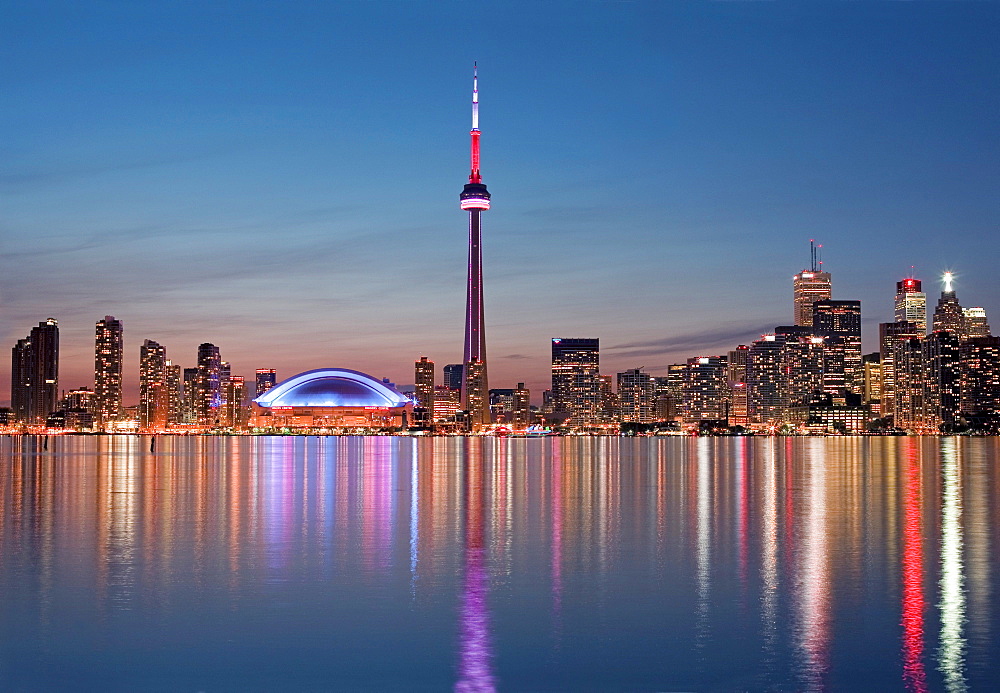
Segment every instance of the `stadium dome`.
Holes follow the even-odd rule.
[[[410,402],[404,395],[385,383],[361,372],[345,369],[316,369],[299,374],[280,383],[253,400],[259,406],[267,408],[336,407],[389,409],[407,406]]]

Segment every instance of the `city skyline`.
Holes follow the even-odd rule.
[[[485,240],[486,329],[490,332],[491,386],[508,388],[523,380],[537,398],[548,382],[548,340],[559,335],[600,337],[606,373],[641,367],[656,374],[695,355],[722,355],[791,320],[791,276],[805,266],[808,239],[822,241],[834,300],[862,300],[865,353],[878,349],[878,324],[893,320],[895,283],[914,272],[933,303],[943,271],[954,270],[961,304],[1000,314],[1000,298],[981,239],[996,228],[999,145],[991,122],[998,96],[988,86],[1000,63],[992,37],[1000,16],[996,6],[697,6],[674,8],[585,5],[571,15],[533,6],[485,8],[481,34],[459,39],[432,25],[448,12],[421,4],[377,21],[372,6],[320,10],[293,5],[273,32],[263,5],[249,4],[242,31],[225,30],[226,12],[137,7],[87,10],[53,2],[45,8],[15,7],[11,20],[19,30],[2,83],[11,103],[1,122],[9,135],[0,177],[4,200],[4,337],[11,346],[37,323],[55,317],[60,327],[60,391],[93,385],[93,324],[107,314],[123,322],[125,403],[137,403],[139,345],[153,339],[182,367],[193,367],[198,344],[217,344],[238,375],[275,367],[280,379],[316,367],[346,367],[409,384],[417,355],[443,364],[460,362],[463,223],[454,216],[454,180],[465,167],[462,137],[468,66],[475,59],[490,73],[490,177],[504,192]],[[327,31],[350,50],[332,54]],[[9,369],[0,369],[0,391],[9,392]],[[304,52],[285,54],[292,35]],[[379,31],[385,44],[359,45]],[[393,176],[394,197],[385,196],[386,176]],[[601,61],[581,54],[598,44]],[[443,39],[431,49],[422,35]]]

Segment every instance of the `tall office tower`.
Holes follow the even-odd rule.
[[[14,418],[18,423],[30,425],[44,425],[49,414],[55,410],[58,396],[59,334],[57,320],[50,318],[32,328],[28,337],[17,341],[12,350],[11,406]]]
[[[780,326],[775,328],[775,336],[782,341],[782,369],[784,376],[782,387],[782,397],[786,408],[809,403],[823,390],[826,339],[813,333],[815,328],[799,326]]]
[[[994,429],[1000,419],[1000,337],[975,337],[961,343],[961,413],[972,423],[976,423],[975,419],[990,420]]]
[[[182,370],[180,365],[175,365],[168,359],[166,365],[167,404],[168,410],[167,420],[168,424],[178,424],[183,422],[183,403]]]
[[[592,425],[598,423],[600,418],[601,392],[601,381],[599,373],[599,338],[553,338],[551,343],[552,355],[551,398],[554,413],[568,413],[570,425]]]
[[[786,381],[783,365],[783,350],[784,338],[769,333],[749,345],[746,373],[746,383],[749,421],[753,423],[779,423],[784,419],[787,407],[784,393]]]
[[[796,325],[809,326],[813,325],[813,305],[816,301],[827,300],[831,298],[832,285],[830,273],[822,271],[822,262],[818,262],[817,248],[811,239],[810,243],[811,257],[811,269],[802,271],[793,277],[794,320]]]
[[[258,397],[272,388],[276,385],[276,369],[270,369],[260,368],[256,370],[255,397]]]
[[[922,337],[923,333],[916,324],[906,321],[901,322],[880,323],[880,333],[881,389],[881,416],[886,417],[894,414],[896,388],[895,383],[895,353],[896,343],[902,340],[907,339]]]
[[[468,182],[460,195],[460,208],[469,212],[469,238],[467,295],[463,362],[462,401],[464,407],[469,413],[471,425],[476,428],[490,423],[485,330],[484,322],[481,232],[480,218],[481,212],[490,209],[490,194],[481,179],[479,162],[478,85],[477,71],[474,65],[472,106],[471,153],[471,170]]]
[[[230,381],[232,376],[231,371],[231,364],[227,361],[221,361],[219,371],[219,385],[220,399],[219,406],[221,411],[225,409],[227,401],[228,384]]]
[[[883,416],[882,405],[882,368],[880,352],[863,355],[864,382],[863,397],[862,403],[868,407],[872,416],[877,418]]]
[[[463,364],[448,364],[442,368],[443,385],[450,389],[461,391],[463,379]]]
[[[898,428],[910,430],[918,429],[924,426],[925,418],[924,396],[926,391],[922,339],[917,336],[898,340],[893,343],[894,377],[894,398],[893,409],[894,425]]]
[[[199,403],[198,368],[183,368],[182,393],[182,404],[183,420],[186,423],[195,423],[198,419]]]
[[[647,373],[638,368],[617,373],[617,391],[620,409],[620,422],[648,423],[653,421],[654,385],[652,377]]]
[[[960,338],[957,334],[942,330],[937,330],[923,338],[923,351],[925,391],[924,398],[925,423],[932,427],[953,425],[960,410],[961,399],[960,392]]]
[[[94,421],[99,429],[103,429],[109,424],[119,419],[122,413],[123,332],[122,323],[111,315],[96,323],[95,348],[95,400]]]
[[[202,343],[198,348],[196,386],[196,402],[197,422],[203,426],[214,426],[219,418],[219,409],[222,403],[221,382],[221,369],[222,363],[218,347],[210,343]]]
[[[522,382],[517,384],[517,387],[514,392],[513,415],[512,423],[514,430],[523,430],[529,426],[531,422],[530,401],[530,390],[525,388],[525,384]]]
[[[824,372],[824,391],[834,395],[841,395],[844,390],[859,395],[863,387],[863,375],[861,355],[861,301],[825,300],[814,303],[813,329],[816,335],[824,337],[826,341]]]
[[[220,417],[222,425],[230,428],[239,429],[245,428],[248,419],[246,405],[246,387],[244,378],[240,376],[230,376],[224,385],[225,395]]]
[[[685,423],[697,424],[703,421],[716,421],[726,419],[728,404],[727,360],[724,356],[690,357],[685,365],[683,388],[683,418]]]
[[[600,400],[598,406],[598,421],[601,423],[614,423],[619,420],[620,412],[620,400],[618,396],[614,391],[612,379],[612,375],[599,375],[600,391]]]
[[[167,363],[165,347],[152,340],[145,339],[140,349],[139,397],[139,419],[140,431],[158,431],[165,430],[169,413],[169,395],[167,387]]]
[[[991,332],[986,313],[984,308],[980,307],[963,308],[964,328],[964,332],[963,339],[968,339],[991,336]]]
[[[921,280],[912,278],[906,278],[896,283],[896,293],[894,302],[895,322],[911,322],[915,324],[922,334],[926,334],[927,318],[926,295],[922,290]]]
[[[933,331],[946,330],[961,335],[965,333],[965,322],[963,310],[957,299],[953,286],[953,273],[945,272],[943,276],[943,289],[933,315]]]
[[[416,406],[425,410],[426,421],[429,423],[434,421],[435,375],[435,364],[423,355],[419,361],[415,362],[415,384]]]
[[[727,380],[730,390],[729,426],[743,426],[749,423],[749,404],[747,382],[747,372],[750,347],[746,345],[738,345],[735,349],[728,352],[727,363]]]

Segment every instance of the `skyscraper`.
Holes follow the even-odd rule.
[[[203,426],[211,426],[216,424],[219,418],[219,409],[222,403],[221,380],[221,373],[222,363],[218,347],[210,343],[204,343],[198,346],[197,373],[195,383],[195,403],[197,415],[197,422]]]
[[[59,334],[57,320],[50,318],[32,328],[28,337],[17,341],[12,350],[12,377],[11,404],[15,420],[19,423],[31,425],[44,425],[49,413],[55,411],[58,393]]]
[[[276,373],[275,369],[260,368],[256,370],[255,397],[258,397],[263,394],[276,385]]]
[[[460,196],[460,208],[469,212],[468,278],[463,365],[462,404],[469,413],[471,425],[478,428],[490,422],[485,331],[484,322],[482,257],[480,215],[482,211],[490,209],[490,194],[481,180],[479,164],[478,87],[477,70],[474,65],[472,106],[471,153],[471,169],[469,180]]]
[[[796,325],[809,326],[813,325],[813,304],[817,301],[831,299],[832,284],[830,273],[822,271],[822,262],[818,262],[817,247],[810,240],[811,258],[811,268],[796,274],[793,278],[794,319]]]
[[[553,411],[568,414],[572,425],[592,425],[598,423],[601,399],[601,382],[599,372],[599,338],[552,338],[552,348],[551,375]]]
[[[620,410],[620,421],[627,422],[647,423],[653,421],[654,390],[652,377],[647,373],[636,367],[617,374],[617,388]]]
[[[168,413],[167,420],[169,424],[178,424],[184,421],[183,413],[182,384],[182,370],[180,365],[175,365],[168,359],[166,363],[166,376]]]
[[[442,368],[443,385],[452,390],[462,391],[463,378],[463,364],[447,364]]]
[[[960,339],[959,335],[945,330],[937,330],[926,336],[922,341],[924,370],[924,421],[930,427],[948,426],[954,423],[961,407]]]
[[[886,417],[894,415],[896,398],[896,367],[895,360],[898,342],[914,338],[922,337],[924,333],[920,331],[916,324],[908,321],[897,322],[880,324],[881,393],[881,416]]]
[[[122,322],[109,315],[96,323],[95,346],[95,398],[94,420],[99,429],[103,428],[120,417],[122,412],[123,331]]]
[[[856,394],[861,394],[863,389],[863,376],[861,342],[861,301],[852,300],[824,300],[814,303],[813,327],[817,336],[823,336],[826,341],[824,373],[824,390],[833,395],[840,395],[844,390]]]
[[[969,308],[963,308],[964,326],[964,331],[963,339],[969,339],[983,337],[989,337],[991,333],[985,309],[982,307],[971,307]]]
[[[974,337],[961,344],[961,413],[974,424],[976,419],[989,422],[989,427],[995,433],[1000,422],[1000,337]]]
[[[140,430],[165,430],[169,415],[169,393],[167,385],[167,369],[166,348],[154,341],[146,338],[140,348],[140,366],[139,381],[140,389],[139,416]]]
[[[912,278],[905,278],[897,283],[894,304],[895,322],[911,322],[915,324],[921,335],[926,334],[927,319],[926,300],[926,295],[922,290],[921,280]]]
[[[530,411],[530,390],[524,387],[524,383],[518,383],[514,393],[513,414],[512,427],[516,430],[524,430],[530,423],[531,412]]]
[[[953,273],[945,272],[942,279],[943,283],[943,288],[933,315],[933,330],[945,330],[960,335],[965,334],[965,321],[963,309],[959,303],[953,285]]]
[[[424,410],[425,420],[427,424],[434,422],[435,376],[435,364],[423,355],[415,364],[415,385],[416,407]]]
[[[683,386],[683,418],[686,423],[697,424],[703,421],[715,421],[727,418],[728,397],[727,368],[727,358],[723,356],[691,357],[686,362]]]

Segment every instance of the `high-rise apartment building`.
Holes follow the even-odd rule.
[[[933,331],[944,330],[960,335],[965,334],[965,323],[964,312],[958,301],[953,285],[953,276],[951,272],[946,272],[943,277],[943,288],[933,315]]]
[[[883,417],[882,408],[882,367],[880,353],[874,352],[863,356],[864,384],[862,404],[867,406],[873,418]]]
[[[220,412],[221,424],[226,427],[241,430],[246,427],[249,413],[246,404],[246,388],[245,379],[241,376],[231,376],[224,382],[224,402]]]
[[[169,392],[167,382],[167,363],[165,347],[152,340],[145,339],[140,347],[139,400],[139,425],[141,431],[165,431],[169,416]]]
[[[753,423],[780,423],[786,414],[787,404],[785,395],[786,377],[784,371],[783,338],[769,333],[749,345],[746,373],[746,383],[749,421]]]
[[[195,385],[196,391],[197,422],[203,426],[213,426],[220,422],[219,409],[222,404],[221,379],[222,362],[218,346],[210,343],[203,343],[198,347],[197,368],[197,373]]]
[[[276,385],[276,369],[260,368],[256,370],[255,387],[255,397],[259,397]]]
[[[925,368],[923,344],[920,336],[896,340],[893,344],[894,378],[893,416],[895,427],[907,430],[920,430],[926,425],[924,396],[926,391],[925,384]]]
[[[825,337],[824,390],[835,396],[841,395],[844,391],[860,395],[863,388],[863,377],[861,343],[861,302],[856,300],[824,300],[814,303],[813,329],[816,336]]]
[[[168,424],[179,424],[184,421],[183,404],[183,391],[182,370],[180,365],[172,364],[170,360],[166,361],[166,375],[167,397],[168,414],[167,418]]]
[[[94,422],[101,430],[120,418],[122,413],[123,351],[123,324],[112,316],[106,316],[96,323],[95,340],[95,395]]]
[[[415,387],[416,407],[423,409],[427,422],[433,422],[434,418],[435,380],[435,363],[423,355],[415,364]]]
[[[725,356],[704,356],[689,358],[685,365],[683,388],[683,420],[689,424],[698,424],[703,421],[716,421],[726,419],[728,415],[728,403],[727,360]]]
[[[617,389],[620,411],[619,418],[621,422],[647,423],[653,421],[654,387],[653,378],[647,373],[636,367],[617,374]]]
[[[896,293],[894,301],[895,322],[910,322],[916,325],[921,334],[926,334],[927,318],[926,294],[922,290],[921,280],[913,278],[906,278],[896,283]]]
[[[730,391],[729,426],[744,426],[749,423],[749,405],[747,379],[750,346],[746,345],[738,345],[735,349],[728,352],[727,363],[727,379]]]
[[[59,339],[58,322],[50,318],[32,328],[28,337],[17,341],[12,350],[11,406],[15,422],[28,425],[44,425],[49,414],[55,410],[58,396]]]
[[[182,409],[183,415],[182,419],[184,423],[195,423],[198,421],[199,409],[199,401],[198,368],[184,368],[182,372]]]
[[[965,341],[960,345],[962,366],[960,387],[961,395],[960,407],[962,415],[972,421],[979,419],[991,421],[994,428],[1000,423],[1000,337],[975,337]]]
[[[592,425],[598,423],[600,418],[601,386],[599,371],[599,338],[553,338],[551,343],[552,393],[552,403],[554,412],[568,413],[570,425]]]

